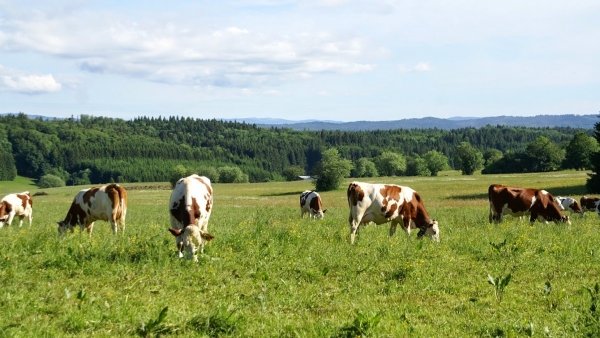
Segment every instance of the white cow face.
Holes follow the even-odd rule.
[[[440,240],[440,232],[438,222],[434,220],[432,220],[432,224],[431,222],[426,230],[424,235],[432,238],[435,242],[439,242]]]
[[[198,260],[197,254],[199,249],[202,254],[203,252],[205,243],[209,241],[215,237],[201,230],[198,226],[191,224],[182,230],[180,229],[168,229],[172,234],[177,237],[181,236],[181,243],[183,244],[183,248],[186,254],[185,255],[186,259],[195,261],[196,263]],[[180,255],[181,258],[181,252]]]
[[[313,214],[315,219],[323,219],[324,217],[324,213],[326,213],[327,209],[318,211],[314,209],[312,209]]]
[[[198,262],[197,252],[203,244],[203,242],[199,227],[195,225],[187,226],[183,232],[183,246],[186,253],[186,259],[191,259],[195,262]]]

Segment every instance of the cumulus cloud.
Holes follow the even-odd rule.
[[[18,71],[0,66],[0,89],[4,91],[18,92],[24,94],[40,94],[56,92],[61,90],[62,86],[61,84],[57,82],[51,74],[45,74],[41,75],[37,74],[23,74],[18,72]]]
[[[372,50],[378,50],[359,37],[320,32],[303,32],[292,35],[265,30],[257,31],[237,25],[230,25],[216,29],[190,24],[155,21],[149,22],[130,21],[104,13],[93,13],[79,12],[75,15],[51,15],[41,11],[30,11],[6,19],[0,26],[0,52],[32,52],[74,61],[81,71],[99,74],[114,74],[158,82],[202,87],[206,86],[248,88],[306,79],[322,73],[353,74],[373,71],[376,65],[372,60]]]

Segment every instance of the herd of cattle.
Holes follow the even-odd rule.
[[[399,223],[409,236],[411,229],[418,229],[418,237],[427,236],[438,242],[440,234],[438,222],[430,217],[419,193],[409,187],[391,184],[373,184],[361,182],[351,182],[347,190],[347,198],[349,209],[350,242],[353,243],[361,225],[372,222],[376,224],[391,223],[389,232],[390,236],[394,234]],[[177,181],[170,197],[169,209],[171,226],[168,230],[175,238],[179,255],[196,261],[198,249],[203,254],[205,243],[214,238],[208,231],[208,222],[213,208],[213,192],[210,180],[204,176],[192,175]],[[600,215],[600,199],[583,196],[579,202],[574,199],[566,197],[555,197],[545,190],[515,187],[493,184],[488,188],[489,209],[489,222],[501,222],[505,214],[520,217],[529,216],[531,225],[537,220],[544,222],[565,222],[570,224],[569,216],[564,215],[564,211],[583,215],[587,211],[594,211]],[[70,230],[72,233],[77,225],[91,235],[95,220],[102,220],[111,223],[113,233],[117,234],[119,224],[124,231],[127,208],[127,191],[116,183],[82,190],[76,194],[64,220],[58,222],[58,231],[60,235]],[[33,201],[29,192],[8,194],[0,202],[0,227],[11,224],[15,216],[19,217],[19,227],[26,217],[31,227]],[[302,219],[308,212],[311,219],[322,219],[327,210],[323,209],[321,197],[317,192],[306,190],[300,196],[300,206]]]

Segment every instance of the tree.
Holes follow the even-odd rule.
[[[533,172],[545,172],[557,170],[560,166],[565,156],[565,151],[545,137],[544,136],[540,136],[533,142],[528,145],[525,152],[529,159],[528,169]]]
[[[437,176],[439,171],[446,170],[449,168],[448,159],[445,155],[435,150],[431,150],[423,155],[423,158],[427,164],[427,167],[431,173],[431,176]]]
[[[352,177],[375,177],[379,176],[375,163],[369,159],[364,157],[360,157],[356,162],[351,174]]]
[[[477,170],[482,169],[484,161],[482,153],[467,142],[462,142],[456,149],[456,161],[457,169],[461,170],[463,175],[472,175]]]
[[[568,144],[566,148],[566,153],[562,168],[569,169],[583,170],[592,168],[592,154],[600,150],[599,145],[595,138],[589,136],[584,132],[578,132]]]
[[[414,155],[408,159],[407,163],[406,176],[430,176],[431,172],[428,167],[425,159],[417,155]]]
[[[385,151],[380,155],[375,158],[375,163],[378,171],[381,176],[398,176],[403,175],[406,168],[406,158],[401,154],[389,151]]]
[[[65,182],[59,177],[51,174],[47,174],[43,176],[38,180],[37,185],[41,188],[46,188],[61,187],[65,186]]]
[[[586,183],[586,190],[591,193],[600,193],[600,150],[591,154],[591,164],[590,168],[592,171]],[[595,124],[595,129],[594,136],[597,142],[600,144],[600,122]]]
[[[287,180],[285,181],[293,181],[298,179],[298,177],[305,174],[305,170],[301,167],[296,165],[293,165],[288,167],[282,172],[282,176]]]
[[[483,154],[484,162],[484,166],[486,167],[497,161],[502,158],[503,154],[502,151],[501,151],[497,149],[491,148],[486,150]]]
[[[321,155],[321,161],[316,164],[315,173],[318,177],[314,182],[316,189],[322,191],[334,190],[338,188],[342,182],[344,177],[348,177],[352,168],[352,162],[346,159],[342,159],[337,149],[331,148],[327,150],[324,150]]]
[[[17,175],[17,171],[14,159],[11,153],[3,151],[3,149],[0,149],[0,181],[13,181]]]

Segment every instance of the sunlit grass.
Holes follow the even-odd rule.
[[[81,187],[67,187],[43,190],[49,195],[34,197],[33,227],[6,227],[0,230],[0,305],[4,311],[0,319],[0,334],[4,336],[133,336],[145,334],[151,322],[152,335],[217,336],[344,336],[356,332],[379,337],[417,336],[525,336],[530,335],[577,336],[586,325],[582,320],[591,300],[587,289],[600,280],[600,219],[597,215],[574,216],[571,226],[538,223],[534,226],[510,217],[500,225],[488,224],[487,188],[492,182],[546,189],[555,194],[580,198],[587,175],[582,172],[568,171],[559,173],[463,177],[451,171],[434,178],[403,177],[364,179],[369,182],[387,182],[411,186],[422,194],[431,216],[440,221],[441,242],[419,241],[414,234],[408,241],[402,230],[390,239],[387,225],[363,227],[354,246],[349,244],[348,209],[344,188],[320,194],[328,211],[323,221],[300,219],[299,192],[312,188],[311,182],[236,184],[214,184],[215,205],[209,225],[210,234],[216,235],[197,264],[178,259],[173,238],[167,230],[169,189],[130,190],[126,234],[113,236],[107,222],[97,221],[92,238],[78,232],[58,239],[56,222],[64,217],[73,196]],[[494,288],[488,283],[488,275],[501,276],[512,275],[498,302]],[[162,322],[157,319],[165,306],[169,308]],[[15,191],[37,190],[14,184]],[[8,193],[2,181],[1,191]]]

